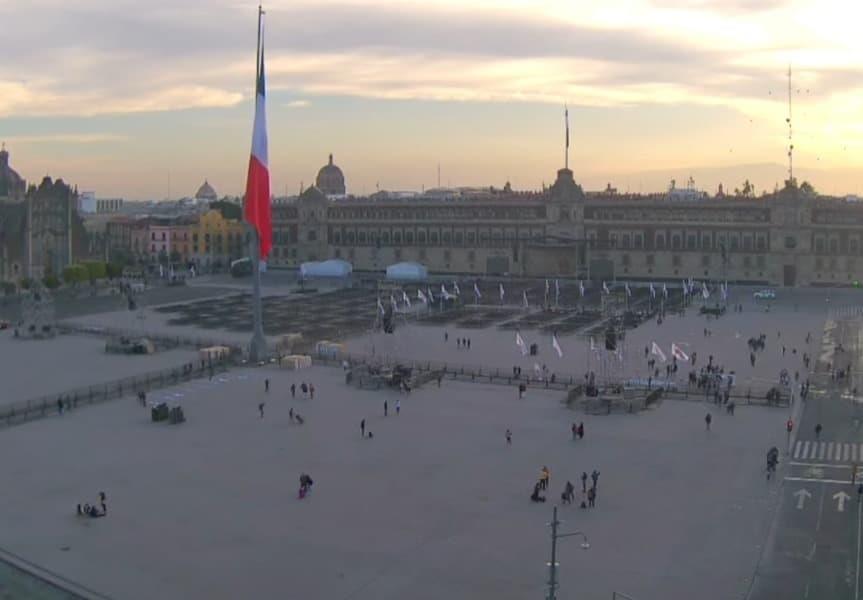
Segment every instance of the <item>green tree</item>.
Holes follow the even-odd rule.
[[[124,265],[121,263],[116,262],[106,263],[106,274],[109,279],[114,279],[122,276]]]
[[[80,264],[85,268],[87,274],[87,278],[91,281],[105,278],[107,274],[106,263],[95,261],[87,261]]]
[[[74,285],[86,281],[89,277],[87,268],[81,264],[75,264],[64,268],[62,275],[63,281],[69,284]]]
[[[812,185],[808,181],[804,181],[800,186],[800,190],[802,194],[809,195],[816,195],[816,191]]]
[[[25,290],[29,290],[32,286],[32,280],[29,278],[25,277],[21,279],[19,284],[21,288]]]
[[[219,211],[225,219],[240,220],[242,219],[242,209],[240,205],[223,200],[219,201],[213,202],[209,205],[211,209],[219,210]]]
[[[58,288],[60,285],[60,280],[56,276],[52,274],[47,274],[43,279],[43,283],[47,288],[52,290]]]

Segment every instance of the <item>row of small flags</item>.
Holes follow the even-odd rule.
[[[445,300],[450,300],[461,295],[458,284],[454,281],[452,293],[447,290],[445,284],[441,284],[440,295]],[[427,287],[426,294],[421,289],[417,289],[417,298],[424,303],[435,302],[435,297],[431,287]],[[685,297],[695,293],[695,282],[691,279],[682,281],[682,290]],[[723,300],[728,300],[728,283],[720,283],[720,292]],[[705,283],[701,282],[701,295],[706,301],[710,296],[710,291]],[[522,305],[528,309],[530,305],[527,294],[527,290],[523,290]],[[579,280],[578,284],[580,296],[584,298],[586,291],[583,281]],[[649,288],[651,298],[656,299],[658,292],[651,281]],[[474,283],[473,290],[477,301],[482,298],[478,285]],[[499,293],[501,304],[505,298],[505,290],[502,282],[499,286]],[[555,279],[555,291],[556,301],[559,300],[560,292],[559,280]],[[624,283],[624,288],[627,297],[632,297],[632,291],[628,283]],[[662,296],[667,299],[669,294],[666,284],[662,283]],[[604,294],[611,294],[607,283],[602,281],[602,290]],[[546,300],[550,291],[550,281],[546,278],[545,283]],[[402,292],[404,302],[409,309],[411,304],[407,294]],[[383,314],[383,305],[378,298],[378,308]],[[398,305],[391,295],[391,302],[394,308]]]
[[[674,358],[687,363],[690,359],[689,355],[676,343],[671,343],[671,353]],[[658,357],[661,362],[667,362],[667,357],[665,353],[662,349],[656,342],[652,342],[650,353]],[[515,335],[515,342],[524,357],[529,353],[528,347],[518,330]],[[564,353],[556,333],[552,333],[551,340],[552,347],[561,359]],[[590,350],[594,352],[599,351],[592,336],[590,339]],[[617,354],[620,355],[620,349]]]

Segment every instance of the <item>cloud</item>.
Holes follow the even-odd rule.
[[[25,135],[10,136],[4,139],[5,142],[22,144],[90,144],[111,143],[129,140],[129,136],[107,133],[71,133],[68,134]]]
[[[464,2],[452,0],[421,2],[273,0],[266,16],[269,89],[298,95],[313,94],[452,101],[533,101],[604,106],[681,103],[732,106],[745,111],[755,103],[773,103],[783,84],[782,73],[791,51],[803,69],[798,75],[820,99],[856,90],[860,69],[850,62],[852,37],[822,35],[802,27],[792,33],[783,23],[795,21],[796,5],[784,0],[632,0],[595,4],[511,0]],[[231,107],[249,98],[253,68],[254,6],[234,0],[151,0],[145,12],[132,0],[78,0],[74,3],[38,0],[27,3],[0,4],[0,22],[16,24],[4,32],[5,59],[0,66],[0,117],[35,115],[91,115]],[[763,7],[782,12],[782,18],[760,14]],[[301,108],[300,100],[281,104],[285,108]],[[752,11],[752,18],[739,19],[740,10]]]
[[[311,102],[307,100],[299,99],[285,103],[284,106],[288,108],[305,108],[310,106]]]

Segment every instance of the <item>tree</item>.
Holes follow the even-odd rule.
[[[240,205],[223,200],[210,203],[210,208],[217,210],[221,213],[222,217],[226,219],[236,220],[238,221],[242,219],[242,209]]]
[[[81,264],[76,264],[65,267],[62,274],[63,281],[71,285],[75,285],[88,280],[89,276],[87,268]]]
[[[60,281],[55,275],[51,274],[47,274],[43,279],[43,283],[45,287],[52,290],[58,288],[60,285]]]
[[[816,191],[812,185],[808,181],[804,181],[800,186],[800,190],[802,194],[809,195],[816,195]]]
[[[170,254],[170,259],[172,264],[176,264],[180,262],[181,258],[182,258],[180,252],[175,249],[173,249]]]

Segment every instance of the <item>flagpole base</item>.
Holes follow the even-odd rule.
[[[250,362],[257,363],[266,360],[268,353],[266,341],[262,332],[255,332],[249,344],[249,354]]]

